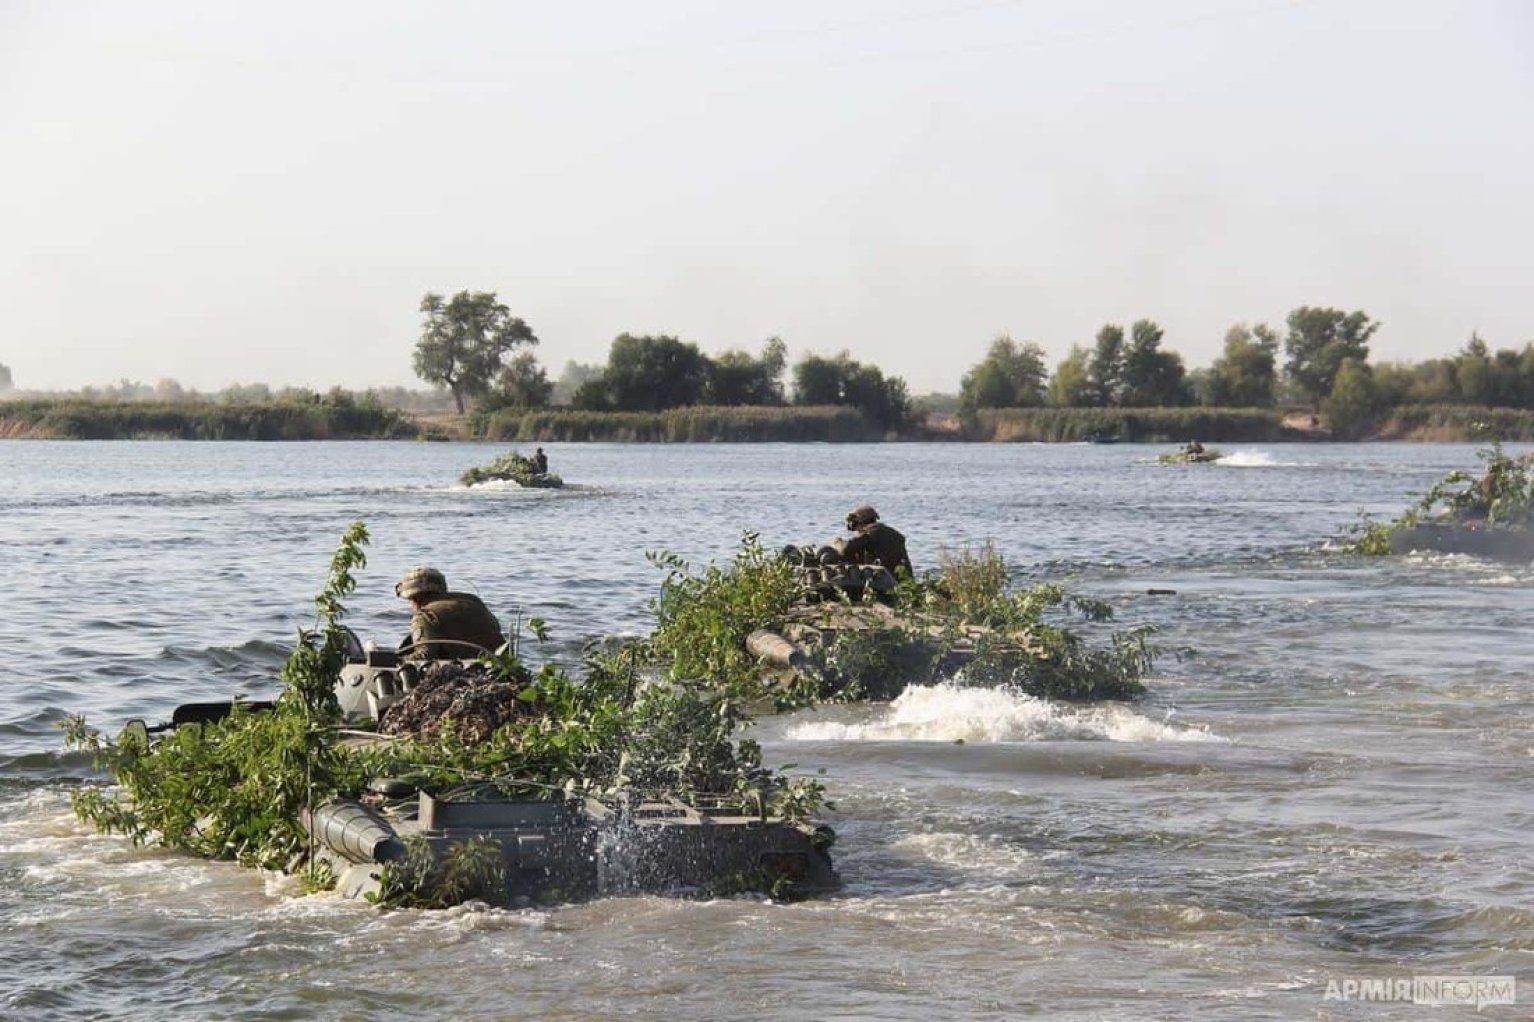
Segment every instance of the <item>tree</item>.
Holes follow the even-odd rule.
[[[0,393],[8,392],[14,388],[11,368],[0,362]]]
[[[1379,409],[1378,396],[1370,368],[1361,360],[1349,358],[1343,360],[1336,373],[1332,390],[1324,403],[1324,410],[1335,432],[1344,436],[1353,435],[1373,420]]]
[[[1065,359],[1059,363],[1050,382],[1048,394],[1050,404],[1057,407],[1085,407],[1094,403],[1095,393],[1090,377],[1090,365],[1091,353],[1082,345],[1074,345]]]
[[[843,388],[843,366],[841,361],[808,354],[793,369],[794,392],[793,403],[802,406],[836,405],[845,403]],[[839,358],[844,361],[848,359],[848,353],[844,351]]]
[[[1249,329],[1245,324],[1235,324],[1225,334],[1223,355],[1213,363],[1209,378],[1208,404],[1225,407],[1270,407],[1276,402],[1276,357],[1280,342],[1277,333],[1263,323]]]
[[[1492,360],[1485,355],[1483,345],[1480,354],[1470,347],[1455,360],[1454,377],[1459,397],[1464,403],[1490,405],[1495,403],[1493,396],[1495,390]]]
[[[613,401],[604,375],[583,381],[571,394],[569,403],[572,408],[587,411],[613,411]]]
[[[775,336],[765,343],[760,358],[755,358],[745,351],[728,351],[711,361],[703,395],[704,403],[714,405],[783,405],[784,392],[781,378],[786,367],[786,344]]]
[[[1124,362],[1124,333],[1121,327],[1110,324],[1104,326],[1098,333],[1088,367],[1088,379],[1092,393],[1091,404],[1103,407],[1118,405],[1122,396],[1122,378]]]
[[[458,412],[465,412],[465,397],[483,394],[489,390],[508,353],[519,345],[537,345],[537,337],[522,319],[511,316],[509,308],[498,301],[494,292],[460,291],[447,302],[438,294],[426,293],[420,305],[420,311],[425,314],[422,333],[417,343],[413,361],[416,374],[426,382],[447,388],[453,395]]]
[[[1124,354],[1121,377],[1123,389],[1121,403],[1128,406],[1147,407],[1185,406],[1190,400],[1182,358],[1177,353],[1161,351],[1160,346],[1164,333],[1153,321],[1143,319],[1132,324],[1130,345]]]
[[[906,383],[903,379],[895,377],[886,378],[877,367],[853,362],[844,380],[844,391],[847,403],[858,409],[868,420],[886,430],[898,430],[908,425],[912,417],[910,399]]]
[[[1030,341],[1018,346],[1008,335],[1003,334],[993,341],[984,359],[970,370],[961,380],[960,413],[971,416],[978,408],[1037,407],[1044,403],[1046,381],[1048,374],[1042,349]]]
[[[1288,359],[1284,369],[1306,400],[1315,405],[1330,394],[1343,360],[1352,359],[1362,364],[1368,358],[1368,341],[1379,325],[1360,310],[1348,314],[1336,308],[1300,307],[1290,312],[1287,320],[1288,332],[1284,343]]]
[[[539,408],[548,405],[554,388],[545,371],[531,352],[519,352],[498,373],[491,396],[496,399],[498,407],[516,407]]]
[[[708,377],[708,360],[694,344],[683,342],[672,336],[636,336],[623,332],[612,343],[603,380],[612,407],[621,411],[654,411],[698,404]]]
[[[886,378],[877,367],[864,365],[851,359],[845,349],[833,360],[809,354],[794,367],[794,404],[799,405],[847,405],[857,408],[867,420],[886,430],[900,429],[910,422],[912,414],[910,399],[905,381],[896,377]]]

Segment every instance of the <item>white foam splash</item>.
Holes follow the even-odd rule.
[[[1257,451],[1238,451],[1222,455],[1215,463],[1220,466],[1237,467],[1275,467],[1279,465],[1270,453]]]
[[[553,489],[549,487],[525,487],[511,479],[500,480],[496,479],[491,479],[468,485],[460,484],[454,484],[447,489],[460,492],[497,492],[501,493],[510,492],[535,494],[549,492]]]
[[[893,841],[890,847],[932,862],[978,874],[988,874],[1000,877],[1015,878],[1021,874],[1037,872],[1039,864],[1034,855],[1020,845],[992,836],[951,832],[930,832],[902,836]]]
[[[1510,565],[1504,562],[1462,553],[1447,553],[1432,551],[1412,551],[1403,557],[1404,562],[1411,565],[1441,570],[1455,571],[1461,574],[1482,576],[1471,580],[1476,584],[1488,586],[1522,586],[1534,579],[1534,564],[1526,566]]]
[[[1022,694],[997,689],[973,688],[945,685],[909,687],[873,719],[860,723],[809,721],[790,727],[785,736],[791,740],[810,741],[833,740],[855,741],[1010,742],[1049,740],[1102,740],[1124,742],[1201,741],[1225,740],[1204,731],[1152,720],[1123,705],[1077,706],[1054,703]]]

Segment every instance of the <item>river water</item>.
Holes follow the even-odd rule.
[[[573,485],[562,491],[456,488],[455,478],[505,448],[418,443],[70,443],[0,442],[0,555],[10,590],[0,634],[6,669],[0,713],[0,1018],[9,1019],[1063,1019],[1526,1018],[1534,998],[1534,711],[1533,569],[1440,555],[1356,560],[1328,548],[1361,511],[1393,515],[1448,470],[1477,465],[1470,445],[1284,445],[1241,447],[1215,466],[1160,466],[1144,445],[551,445],[552,468]],[[409,618],[391,585],[408,566],[432,562],[507,618],[542,616],[555,631],[548,655],[572,660],[584,639],[646,630],[659,576],[645,552],[671,550],[697,563],[730,556],[748,529],[770,546],[829,539],[852,504],[869,501],[906,535],[919,570],[943,548],[992,542],[1025,581],[1050,580],[1115,603],[1119,625],[1152,623],[1166,648],[1141,703],[1080,708],[965,688],[914,687],[895,703],[828,708],[759,721],[767,762],[824,774],[844,891],[807,904],[622,897],[549,910],[386,912],[326,895],[301,897],[289,879],[132,846],[75,821],[68,792],[98,778],[85,758],[63,752],[57,723],[74,712],[113,732],[126,718],[166,719],[179,702],[268,695],[346,524],[362,518],[373,536],[349,620],[363,635],[394,643]],[[1521,978],[1517,1007],[1423,1007],[1358,982],[1511,975]]]

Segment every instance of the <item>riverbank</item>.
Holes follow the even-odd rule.
[[[309,402],[283,402],[227,404],[176,402],[108,402],[36,399],[0,403],[0,438],[15,439],[107,440],[212,440],[267,441],[380,439],[412,439],[420,432],[410,415],[381,405],[325,396]]]
[[[33,399],[0,403],[0,439],[144,440],[153,439],[277,441],[359,439],[411,439],[444,441],[698,443],[1044,442],[1118,441],[1132,443],[1277,443],[1348,439],[1425,442],[1534,441],[1534,411],[1480,406],[1417,405],[1394,407],[1374,422],[1355,427],[1347,437],[1336,436],[1325,418],[1305,411],[1250,408],[1062,408],[984,409],[968,420],[933,413],[913,427],[898,431],[883,430],[850,406],[688,407],[650,413],[503,409],[480,423],[472,416],[439,413],[418,416],[374,403],[327,395],[310,401],[235,404],[173,403]]]

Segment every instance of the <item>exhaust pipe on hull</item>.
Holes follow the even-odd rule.
[[[368,807],[354,801],[344,800],[327,804],[304,814],[304,824],[319,842],[336,854],[355,864],[381,863],[399,859],[404,853],[404,845],[390,824]]]

